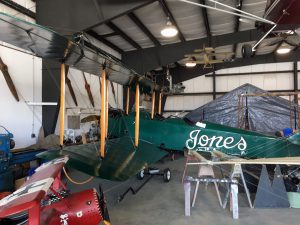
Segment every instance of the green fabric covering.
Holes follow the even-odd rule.
[[[50,160],[67,154],[70,158],[67,164],[69,166],[92,176],[100,177],[105,179],[119,181],[124,181],[138,173],[140,170],[157,161],[167,154],[167,152],[160,149],[148,142],[140,140],[139,143],[139,147],[135,149],[131,138],[127,136],[123,136],[125,137],[110,140],[106,142],[106,153],[104,159],[100,159],[98,150],[99,148],[99,142],[82,145],[72,146],[66,147],[61,150],[54,150],[41,153],[37,156],[43,159]]]

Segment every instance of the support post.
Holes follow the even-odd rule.
[[[161,115],[162,109],[162,92],[160,92],[159,95],[159,99],[158,110],[158,114]]]
[[[129,107],[130,93],[130,88],[128,85],[127,89],[126,104],[126,115],[128,115],[129,111]]]
[[[106,71],[104,66],[103,68],[101,78],[102,78],[101,83],[101,103],[100,122],[100,154],[102,158],[104,158],[105,150],[105,145],[106,127]]]
[[[214,70],[213,72],[213,76],[212,74],[213,82],[213,100],[217,99],[216,98],[216,75]]]
[[[293,67],[294,83],[294,90],[297,94],[295,96],[295,100],[297,115],[295,116],[298,116],[298,123],[296,128],[295,126],[295,129],[299,129],[300,125],[299,107],[299,103],[298,90],[298,62],[294,62]],[[296,117],[295,120],[296,121],[297,121]]]
[[[238,198],[238,184],[235,182],[234,182],[230,184],[231,194],[231,203],[233,219],[239,219],[239,215]]]
[[[65,112],[65,64],[61,64],[61,75],[60,92],[60,127],[59,140],[60,146],[63,146],[64,134],[64,130]]]
[[[184,182],[184,186],[185,198],[185,216],[189,216],[191,215],[190,212],[191,203],[190,203],[191,187],[191,183],[189,182]]]
[[[135,119],[135,147],[138,147],[139,139],[139,102],[140,96],[139,85],[137,82],[136,88],[135,105],[135,114],[136,112]]]
[[[154,117],[155,107],[155,92],[153,89],[152,96],[152,102],[151,115],[151,119],[155,118]]]

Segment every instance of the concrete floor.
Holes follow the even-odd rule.
[[[215,190],[211,184],[206,190],[204,185],[200,186],[198,196],[195,207],[191,209],[191,217],[184,217],[184,195],[183,186],[181,183],[181,178],[184,165],[184,159],[180,158],[173,161],[167,161],[164,163],[157,163],[156,166],[162,168],[170,167],[172,174],[172,180],[168,183],[164,183],[161,177],[153,177],[136,195],[128,194],[121,203],[117,203],[118,196],[124,192],[129,186],[137,187],[143,182],[133,178],[124,183],[106,181],[99,179],[94,179],[90,184],[79,186],[68,185],[73,192],[88,188],[94,187],[98,188],[100,183],[103,187],[108,204],[108,208],[112,225],[136,225],[140,224],[147,225],[183,225],[192,224],[211,225],[236,224],[251,225],[255,224],[259,225],[266,224],[274,225],[285,224],[293,225],[299,224],[300,216],[300,209],[252,209],[247,206],[247,201],[243,194],[239,194],[239,212],[240,219],[236,220],[232,220],[232,215],[229,209],[222,209],[219,205]],[[71,170],[71,175],[77,179],[86,178],[87,176]],[[191,168],[189,174],[195,176],[196,168]]]

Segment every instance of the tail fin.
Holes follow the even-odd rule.
[[[297,133],[287,138],[288,140],[289,141],[294,144],[299,145],[300,145],[300,132]]]

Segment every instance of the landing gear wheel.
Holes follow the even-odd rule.
[[[139,180],[143,180],[143,179],[145,176],[145,170],[141,170],[137,175],[137,177]]]
[[[245,58],[249,58],[253,55],[252,46],[250,44],[246,44],[242,46],[242,57]]]
[[[163,173],[163,179],[165,182],[169,182],[171,178],[171,172],[169,168],[166,168]]]

